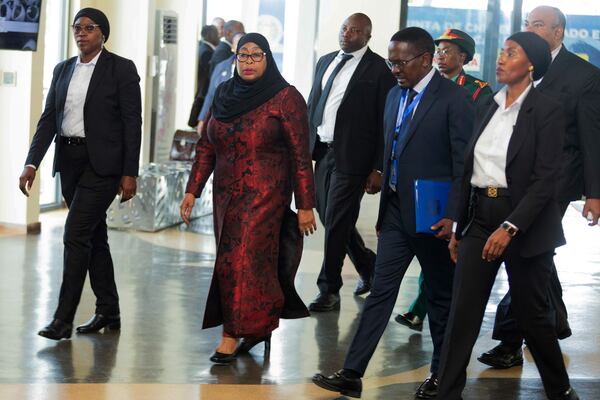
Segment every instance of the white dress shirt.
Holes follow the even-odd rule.
[[[494,97],[494,99],[498,105],[498,108],[483,131],[475,146],[473,172],[471,179],[471,185],[475,187],[484,188],[489,186],[503,188],[508,188],[505,171],[508,147],[520,109],[524,100],[531,89],[531,84],[523,92],[509,107],[506,107],[507,87],[503,87]]]
[[[90,81],[97,62],[102,51],[101,51],[88,63],[82,63],[79,56],[77,59],[73,74],[70,80],[64,107],[64,112],[61,130],[61,136],[78,137],[85,137],[84,115],[83,110],[86,97]]]
[[[328,143],[334,141],[334,131],[336,122],[337,112],[350,80],[358,65],[368,48],[368,45],[352,53],[345,53],[341,50],[328,67],[323,76],[321,83],[321,89],[323,89],[336,66],[341,62],[343,54],[350,54],[354,56],[346,62],[335,78],[325,105],[322,122],[317,131],[321,142]]]

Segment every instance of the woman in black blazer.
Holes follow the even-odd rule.
[[[547,291],[555,248],[565,243],[561,223],[561,214],[555,196],[557,174],[564,133],[564,117],[559,105],[533,88],[532,81],[542,78],[551,61],[550,49],[543,39],[529,32],[518,32],[507,39],[497,62],[497,81],[506,85],[479,110],[475,125],[475,133],[467,149],[461,195],[460,210],[456,230],[449,246],[456,268],[451,309],[441,357],[439,399],[459,400],[466,382],[466,369],[479,331],[491,290],[501,263],[505,263],[515,314],[537,366],[549,399],[579,399],[569,382],[548,304]]]

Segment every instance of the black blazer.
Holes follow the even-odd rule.
[[[210,59],[209,66],[209,77],[211,76],[217,64],[229,58],[233,53],[231,48],[231,44],[224,41],[220,41],[220,42],[215,49]]]
[[[474,104],[465,90],[451,81],[443,78],[436,70],[417,107],[399,152],[398,167],[399,173],[396,194],[389,187],[390,162],[393,138],[402,90],[398,85],[390,91],[386,101],[384,122],[385,130],[385,165],[378,220],[375,227],[380,228],[390,196],[400,196],[402,224],[409,235],[416,235],[415,214],[414,183],[416,179],[435,179],[452,181],[446,213],[446,217],[456,221],[457,216],[461,177],[463,173],[464,151],[473,129]]]
[[[563,163],[559,180],[558,191],[558,199],[562,201],[578,200],[583,195],[600,199],[600,70],[569,51],[563,46],[550,66],[541,83],[536,87],[539,91],[553,98],[562,106],[565,116],[565,133]]]
[[[341,172],[353,175],[367,175],[374,170],[382,170],[383,142],[383,113],[386,96],[389,90],[396,82],[394,78],[382,57],[367,49],[350,80],[338,110],[334,132],[334,149],[336,168]],[[310,124],[310,149],[313,159],[318,161],[325,153],[324,147],[319,141],[317,133],[317,127],[312,123],[316,106],[321,96],[321,83],[327,68],[337,55],[338,51],[323,56],[318,61],[312,88],[308,101],[308,112]]]
[[[511,243],[511,247],[516,248],[523,257],[532,257],[551,250],[565,243],[561,222],[562,216],[556,197],[557,176],[561,166],[555,161],[561,157],[564,134],[564,117],[560,105],[550,98],[532,87],[521,107],[508,147],[506,168],[505,172],[513,210],[506,219],[519,228],[519,233]],[[458,240],[466,234],[471,223],[472,213],[469,209],[474,158],[474,148],[481,134],[498,108],[498,104],[491,97],[485,106],[479,109],[475,124],[475,133],[467,148],[464,175],[462,181],[460,201],[460,214],[456,234]]]
[[[205,97],[208,90],[210,79],[210,61],[214,52],[214,49],[204,41],[201,41],[198,47],[198,55],[197,78],[197,97]]]
[[[101,176],[138,176],[138,170],[141,136],[141,94],[138,75],[134,63],[130,60],[123,58],[104,49],[99,58],[91,78],[84,105],[84,124],[89,161],[95,172]],[[63,118],[63,111],[69,85],[75,67],[77,56],[58,64],[55,68],[45,107],[36,129],[25,164],[33,164],[38,168],[53,139],[56,143],[53,174],[61,170],[60,160],[61,144],[59,139]]]

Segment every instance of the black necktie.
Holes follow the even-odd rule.
[[[334,69],[328,79],[317,104],[313,116],[313,126],[317,127],[321,125],[323,118],[324,111],[326,103],[328,97],[334,81],[336,76],[343,67],[347,61],[354,56],[350,54],[342,54],[342,59]]]

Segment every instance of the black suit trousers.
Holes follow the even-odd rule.
[[[552,267],[553,251],[530,258],[521,257],[517,248],[509,246],[502,258],[491,262],[484,261],[481,256],[488,237],[492,234],[511,211],[510,199],[506,197],[493,199],[478,197],[474,220],[466,235],[460,242],[458,261],[454,280],[451,309],[445,336],[440,365],[440,384],[437,398],[447,400],[459,400],[466,383],[466,371],[475,342],[478,336],[488,300],[500,265],[505,262],[512,298],[514,315],[523,333],[542,379],[545,390],[549,398],[556,398],[570,387],[569,380],[564,364],[555,329],[549,317],[551,313],[547,293]]]
[[[62,194],[69,209],[64,231],[64,254],[63,277],[55,318],[68,323],[72,323],[81,295],[87,274],[89,270],[91,286],[97,299],[96,304],[96,313],[107,315],[119,314],[119,300],[114,277],[114,270],[108,242],[106,219],[106,211],[116,195],[119,187],[120,177],[102,177],[96,174],[90,165],[86,145],[62,145],[59,157]]]
[[[361,202],[367,177],[360,175],[350,175],[339,172],[336,168],[335,163],[334,150],[328,150],[316,164],[315,169],[316,202],[318,215],[325,228],[325,241],[324,258],[318,279],[317,284],[321,293],[338,293],[343,284],[341,274],[344,258],[348,254],[362,280],[371,280],[375,259],[375,253],[366,247],[362,238],[355,226],[359,215]]]
[[[509,290],[498,305],[495,320],[493,332],[493,339],[518,346],[523,344],[523,335],[519,327],[512,311],[511,302],[511,294]],[[572,333],[568,321],[568,313],[562,297],[562,288],[554,262],[553,261],[548,291],[548,297],[550,301],[550,307],[553,312],[551,316],[553,322],[559,339],[563,339],[569,337]],[[564,215],[569,204],[567,201],[560,204],[562,213]]]
[[[425,292],[429,317],[429,325],[434,347],[431,366],[431,372],[437,373],[439,361],[451,300],[454,265],[449,256],[446,242],[431,236],[414,237],[407,234],[400,217],[400,201],[395,195],[388,201],[379,236],[374,277],[371,292],[365,301],[358,329],[346,357],[344,367],[363,375],[392,314],[402,280],[412,260],[416,256],[421,266],[425,281]]]

